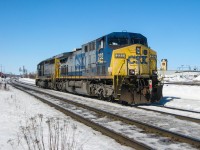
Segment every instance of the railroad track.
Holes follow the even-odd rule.
[[[158,107],[165,108],[175,110],[181,110],[179,111],[189,112],[193,113],[198,114],[200,115],[200,110],[199,112],[197,111],[188,110],[179,108],[171,107],[165,106],[161,105],[163,106],[158,105],[154,105]]]
[[[200,148],[200,140],[198,139],[176,133],[157,127],[135,120],[127,118],[114,114],[98,109],[82,104],[72,101],[66,99],[61,97],[37,90],[26,86],[25,90],[21,87],[23,86],[18,84],[12,85],[32,95],[37,98],[61,111],[66,114],[71,116],[77,120],[95,129],[96,129],[106,135],[109,136],[119,142],[131,147],[138,149],[155,149],[145,144],[140,141],[134,140],[134,138],[129,137],[125,134],[119,133],[115,131],[112,129],[107,128],[99,123],[99,121],[94,122],[94,118],[91,119],[85,118],[78,113],[78,114],[71,112],[73,111],[66,110],[66,105],[74,105],[69,107],[74,108],[77,110],[82,110],[82,109],[91,111],[92,117],[95,114],[104,118],[108,118],[111,120],[116,121],[114,122],[119,121],[124,124],[131,125],[133,125],[139,128],[144,130],[147,133],[152,133],[157,134],[160,136],[168,137],[172,139],[173,140],[185,143],[187,143],[196,147]],[[53,99],[57,99],[54,101],[50,101],[45,98],[47,95]],[[42,97],[37,94],[36,93],[43,94],[43,96]],[[57,103],[59,100],[59,104],[54,102],[56,101]],[[87,116],[87,113],[84,114]]]
[[[179,119],[193,122],[200,123],[200,119],[192,117],[190,117],[182,114],[185,112],[189,113],[190,116],[192,116],[192,114],[199,114],[200,116],[200,112],[191,111],[182,109],[170,108],[171,107],[157,106],[154,107],[158,107],[163,108],[163,110],[160,110],[152,108],[150,104],[149,106],[147,105],[146,107],[142,106],[135,106],[139,109],[142,109],[143,110],[156,112],[164,114],[173,116]],[[175,112],[171,112],[167,111],[167,109],[171,109],[177,111]]]
[[[15,84],[16,85],[11,85],[18,89],[23,91],[31,95],[45,103],[68,115],[75,119],[76,120],[85,124],[88,126],[92,127],[94,129],[99,131],[108,136],[125,145],[133,148],[140,149],[152,149],[152,148],[146,145],[135,140],[129,138],[112,130],[100,125],[99,124],[92,121],[87,118],[85,118],[65,108],[67,104],[69,107],[75,107],[73,104],[75,104],[75,103],[67,101],[66,100],[50,94],[48,94],[48,96],[56,100],[59,100],[61,105],[59,105],[53,101],[50,101],[45,98],[45,96],[43,97],[42,97],[35,93],[34,92],[38,92],[38,93],[43,94],[42,92],[31,89],[24,89],[24,88],[20,86]],[[84,109],[88,107],[77,104],[75,109],[80,110],[80,107],[84,108]],[[94,112],[98,112],[99,113],[99,117],[100,116],[104,115],[97,111],[95,108],[89,108],[90,110],[94,110]],[[30,91],[35,91],[33,92]],[[46,92],[45,94],[46,96]]]
[[[169,112],[158,110],[153,109],[144,107],[137,106],[138,109],[142,109],[148,111],[152,111],[168,115],[170,115],[182,120],[190,121],[198,123],[200,123],[200,119],[192,117],[185,116],[183,115],[179,115],[183,113],[181,112],[186,112],[198,114],[200,115],[200,112],[193,111],[181,109],[168,107],[164,106],[156,105],[152,105],[157,107],[171,109],[179,111],[179,114],[173,113],[174,112]],[[19,83],[31,86],[36,87],[35,85],[27,83],[25,83],[17,81]],[[146,105],[149,106],[153,106],[151,105]]]

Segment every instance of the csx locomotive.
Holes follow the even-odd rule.
[[[162,96],[162,85],[157,78],[157,53],[148,47],[147,38],[141,34],[126,32],[113,32],[90,42],[83,44],[81,48],[78,48],[73,51],[60,54],[48,59],[44,60],[38,64],[37,69],[36,85],[43,88],[47,88],[90,96],[95,96],[100,99],[117,100],[124,103],[135,104],[152,103],[160,100]]]

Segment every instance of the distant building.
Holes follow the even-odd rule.
[[[7,76],[1,72],[0,71],[0,76],[1,78],[5,78]]]
[[[4,76],[3,75],[2,71],[1,73],[0,71],[0,77]]]
[[[163,71],[168,70],[168,63],[167,59],[162,59],[161,62],[161,70],[165,70]]]

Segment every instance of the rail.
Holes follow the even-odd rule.
[[[145,130],[148,133],[153,133],[168,137],[175,140],[176,141],[184,142],[195,146],[199,148],[200,148],[200,140],[198,139],[187,136],[177,133],[172,132],[161,128],[150,125],[146,123],[141,122],[136,120],[130,119],[114,114],[101,110],[95,108],[82,104],[72,101],[66,99],[49,93],[47,94],[45,91],[45,93],[46,94],[54,98],[61,100],[61,101],[69,103],[95,112],[100,114],[103,115],[107,116],[116,120],[119,120],[128,124],[134,125]],[[125,141],[117,139],[115,137],[121,136],[119,135],[114,135],[114,137],[111,137],[122,143],[125,143],[125,145],[131,146],[132,147],[130,143],[135,143],[134,141],[128,140],[125,138],[124,137],[122,138],[127,140],[126,141],[130,141],[127,143]],[[107,135],[107,132],[109,133],[113,131],[109,131],[104,132],[106,129],[99,129],[101,132]],[[38,90],[26,87],[26,89],[33,90],[38,92],[42,94],[44,94],[42,91],[38,91]],[[52,106],[57,107],[50,103],[44,100],[42,100]],[[64,111],[64,107],[63,109],[60,105],[59,108],[60,109],[63,111]],[[18,84],[17,86],[16,84],[14,86],[16,87],[20,85]],[[86,125],[91,124],[91,122],[90,122]],[[83,119],[81,122],[85,123],[84,122]],[[100,128],[98,127],[92,127],[95,128]],[[107,136],[111,136],[110,134]],[[137,147],[132,146],[135,148]],[[77,118],[75,117],[74,117],[75,119]],[[148,146],[147,149],[149,148]]]

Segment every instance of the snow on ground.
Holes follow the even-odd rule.
[[[19,78],[19,81],[31,84],[35,84],[35,79],[25,78]]]
[[[16,144],[17,140],[17,136],[20,132],[20,127],[26,125],[28,120],[39,114],[42,114],[43,118],[47,119],[52,117],[57,118],[61,120],[65,120],[69,121],[69,129],[72,130],[74,125],[78,127],[75,135],[75,139],[78,147],[79,145],[82,149],[87,150],[96,149],[101,150],[105,150],[107,149],[112,150],[131,149],[121,145],[112,139],[82,124],[75,121],[69,117],[66,116],[60,112],[52,108],[36,99],[31,96],[9,86],[9,90],[5,90],[2,88],[0,88],[0,127],[1,125],[0,132],[0,150],[22,149],[22,147],[17,147]],[[44,135],[48,137],[47,129],[46,131],[44,127]],[[14,144],[12,143],[10,139],[14,139]]]
[[[179,85],[174,85],[168,84],[170,85],[165,84],[163,88],[163,98],[160,103],[166,106],[184,109],[196,111],[199,111],[200,113],[200,95],[199,90],[200,92],[200,86]],[[121,106],[117,105],[118,104],[108,103],[103,101],[99,101],[88,98],[85,98],[78,96],[72,94],[59,92],[58,91],[54,91],[48,90],[54,93],[56,93],[61,96],[61,95],[66,96],[66,94],[68,98],[71,98],[76,101],[77,100],[82,101],[84,104],[83,99],[86,101],[95,101],[95,103],[99,103],[97,107],[100,107],[101,102],[102,104],[107,103],[108,107],[110,107],[110,111],[112,111],[111,106],[112,108],[112,106],[120,108],[118,110],[120,113]],[[190,132],[186,133],[185,130],[186,132],[186,128],[183,126],[188,127],[192,125],[187,124],[184,122],[182,122],[183,127],[181,127],[181,125],[182,124],[175,121],[173,122],[176,124],[173,124],[175,130],[180,130],[180,132],[187,135]],[[126,110],[132,110],[135,108],[126,108]],[[191,81],[195,79],[193,74],[193,79],[192,76],[190,81]],[[168,123],[167,118],[166,119],[164,122]],[[191,127],[191,131],[196,128]],[[147,122],[152,119],[150,117],[147,121]],[[142,115],[142,112],[140,112],[140,115]],[[161,116],[160,120],[163,119]],[[105,107],[105,104],[104,106],[101,107]],[[197,79],[199,78],[197,77],[196,77]],[[133,115],[136,116],[136,115],[137,114]],[[153,120],[153,115],[152,118]],[[167,128],[169,127],[164,127]],[[179,128],[180,126],[180,129],[177,128]]]
[[[163,98],[160,103],[166,106],[178,108],[190,110],[196,111],[200,112],[200,86],[196,86],[180,85],[174,85],[168,84],[170,85],[165,84],[163,88]]]
[[[70,100],[76,101],[83,104],[88,105],[92,107],[97,107],[105,111],[108,111],[114,114],[119,114],[125,117],[136,120],[152,124],[152,125],[159,126],[165,129],[180,133],[186,135],[194,137],[199,137],[199,132],[200,127],[198,124],[180,120],[173,117],[160,114],[161,113],[148,112],[141,110],[139,110],[136,108],[124,106],[118,104],[106,102],[104,101],[99,101],[94,99],[67,93],[56,91],[40,89],[41,90],[48,93],[50,92],[55,95],[66,98]],[[167,142],[167,146],[166,143],[161,141],[163,141],[163,139],[156,137],[151,137],[151,135],[143,134],[137,132],[137,129],[134,133],[131,129],[131,131],[128,130],[128,128],[133,128],[129,126],[127,128],[119,122],[117,125],[116,121],[111,127],[114,130],[118,130],[124,132],[128,136],[138,139],[147,144],[147,143],[156,148],[162,149],[166,149],[166,145],[168,149],[191,149],[191,147],[182,143],[175,143]],[[110,125],[111,121],[108,121],[107,118],[105,120],[101,120],[105,126],[107,124],[110,128]],[[84,116],[92,117],[92,121],[94,118],[93,114],[89,114],[89,115],[83,111],[84,112],[82,112]],[[69,107],[70,109],[72,108],[76,113],[76,110],[80,114],[81,110],[75,108]],[[187,127],[190,126],[190,128]]]
[[[169,75],[165,75],[164,77],[164,81],[171,82],[187,82],[200,81],[200,72],[179,72]]]
[[[164,85],[163,90],[163,99],[161,100],[161,104],[171,107],[180,108],[189,110],[198,111],[200,112],[200,86],[179,85]],[[176,73],[169,75],[165,75],[164,80],[164,81],[169,82],[200,82],[200,72],[178,72],[180,73]]]
[[[147,112],[143,110],[138,110],[137,108],[124,106],[118,104],[106,102],[104,101],[99,101],[95,99],[91,98],[89,98],[72,94],[56,91],[40,89],[41,91],[49,93],[50,91],[54,96],[55,94],[58,96],[84,104],[93,107],[97,107],[105,111],[108,111],[114,114],[119,114],[123,116],[124,117],[128,117],[128,118],[140,121],[147,123],[149,123],[156,126],[182,134],[193,137],[199,139],[200,132],[200,128],[199,124],[182,120],[176,118],[172,116],[167,116],[160,113],[151,112]]]

